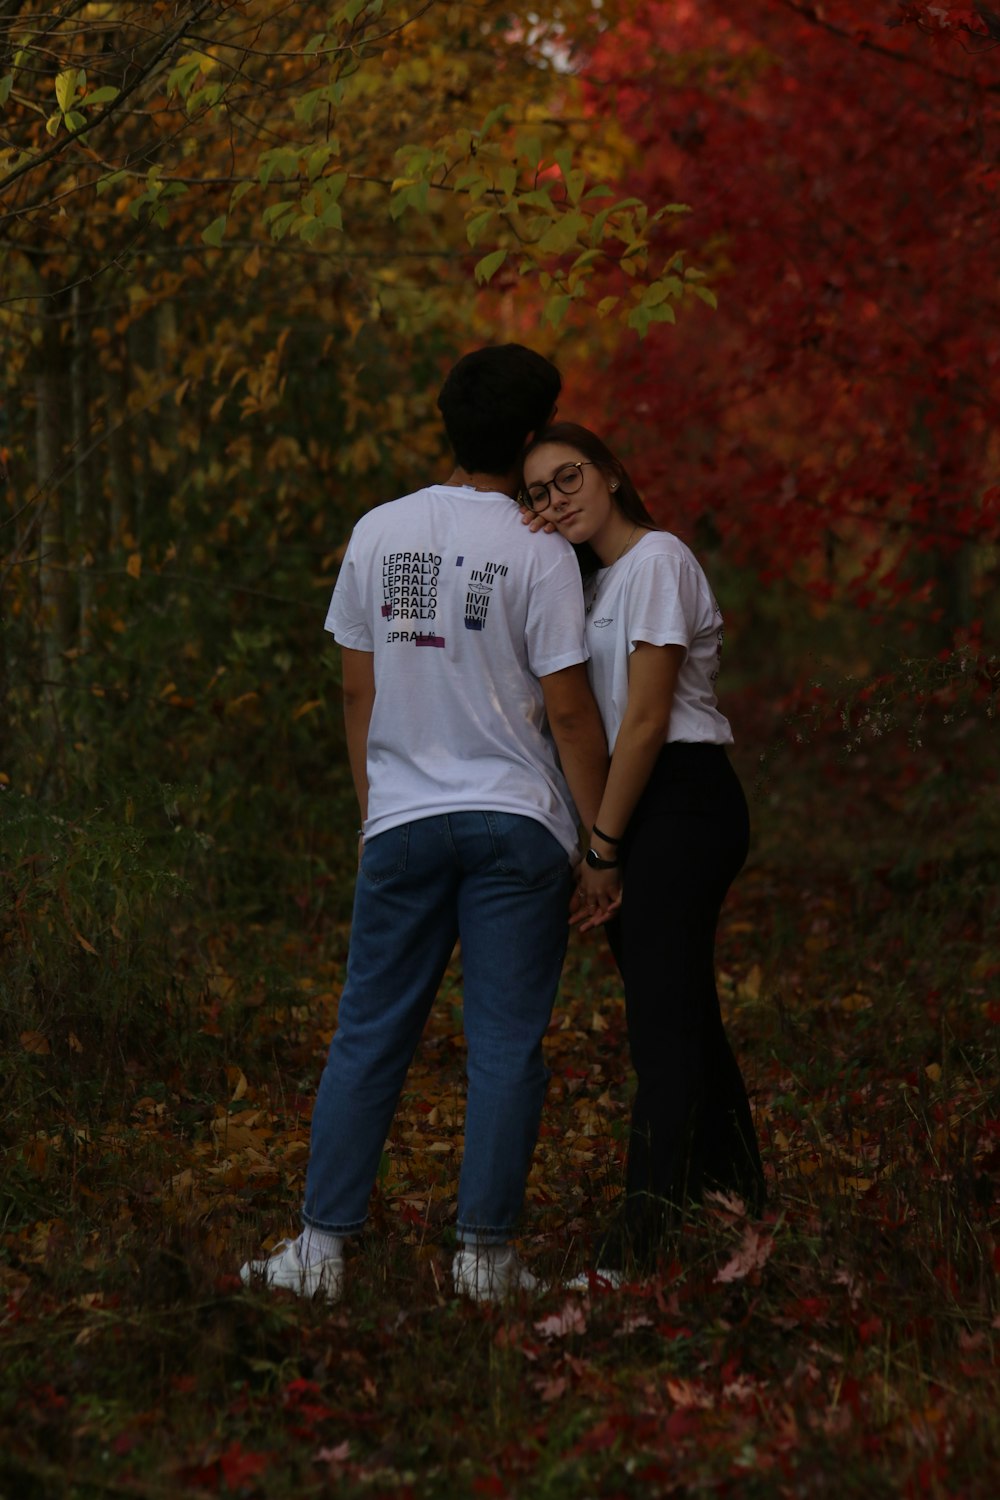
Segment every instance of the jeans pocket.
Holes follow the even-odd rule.
[[[394,876],[405,871],[407,862],[409,825],[404,824],[364,841],[360,868],[360,872],[370,886],[378,886]]]
[[[527,889],[548,887],[557,879],[565,878],[569,871],[569,858],[567,852],[551,832],[535,819],[499,813],[487,814],[497,868],[500,872],[517,880]]]

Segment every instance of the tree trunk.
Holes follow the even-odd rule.
[[[86,293],[79,283],[72,292],[73,351],[71,366],[72,439],[75,509],[75,560],[78,567],[79,644],[82,654],[91,648],[94,602],[94,550],[97,546],[93,465],[89,457],[84,456],[91,440],[89,364],[92,346],[86,316]]]
[[[54,325],[48,325],[40,350],[41,364],[36,375],[36,472],[40,512],[38,532],[39,572],[40,701],[45,740],[50,762],[62,745],[66,706],[61,702],[67,664],[65,654],[71,645],[74,613],[67,562],[64,507],[58,484],[62,456],[61,421],[64,391],[60,348]]]

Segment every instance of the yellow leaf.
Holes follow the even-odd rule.
[[[75,1033],[71,1031],[68,1035],[67,1039],[70,1050],[75,1053],[82,1053],[84,1049],[83,1045]]]
[[[83,949],[96,957],[99,951],[85,938],[78,932],[74,931],[74,936]]]
[[[742,1000],[757,1000],[760,995],[762,976],[762,972],[760,964],[754,964],[743,981],[737,984],[737,997]]]
[[[50,1053],[51,1049],[47,1038],[37,1031],[25,1031],[20,1034],[21,1045],[26,1052],[36,1055],[46,1055]]]
[[[941,1066],[935,1062],[925,1067],[925,1074],[930,1081],[935,1083],[940,1080],[942,1072]]]
[[[243,262],[243,270],[248,277],[255,278],[259,274],[261,259],[259,246],[255,245]]]
[[[141,553],[134,552],[129,555],[126,565],[126,571],[129,576],[134,579],[138,579],[141,573],[142,563]]]
[[[309,700],[300,705],[293,713],[293,720],[298,720],[306,715],[322,704],[322,700]]]

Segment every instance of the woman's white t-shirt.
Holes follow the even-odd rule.
[[[613,751],[627,703],[629,662],[636,643],[684,646],[686,654],[677,680],[666,741],[725,744],[734,742],[730,724],[718,709],[715,692],[723,641],[723,618],[700,564],[686,545],[669,532],[647,532],[618,562],[597,572],[586,584],[588,671],[607,734],[609,749]]]

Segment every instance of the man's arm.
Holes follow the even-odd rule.
[[[342,674],[344,719],[348,753],[352,776],[363,824],[368,815],[367,741],[371,715],[375,696],[374,653],[343,647],[342,652]]]
[[[560,758],[561,766],[581,821],[588,830],[595,821],[607,778],[609,762],[606,737],[598,708],[589,685],[585,664],[580,663],[540,678],[545,708]]]

